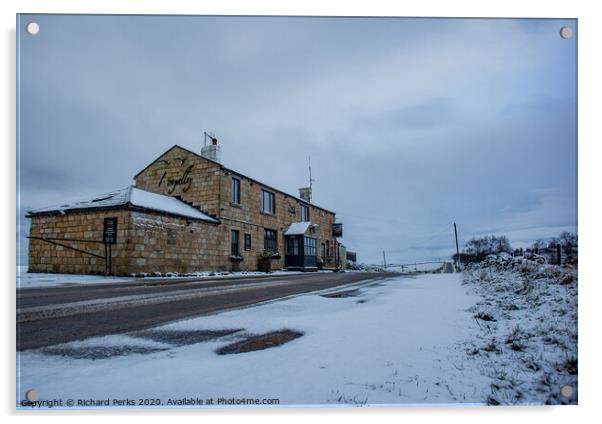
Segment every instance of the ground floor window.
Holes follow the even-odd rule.
[[[237,230],[231,230],[231,256],[239,256],[239,231]]]
[[[250,251],[251,249],[252,244],[251,243],[251,234],[246,233],[244,236],[244,247],[245,251]]]
[[[306,237],[304,239],[304,255],[307,256],[316,256],[316,238]]]
[[[277,251],[277,234],[276,230],[268,229],[264,229],[264,250],[268,252],[276,253]]]

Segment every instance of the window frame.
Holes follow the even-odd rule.
[[[310,222],[310,210],[309,206],[304,204],[300,203],[300,221],[303,222]],[[305,215],[307,215],[304,218],[304,211],[306,211]]]
[[[230,200],[231,204],[238,205],[240,205],[240,196],[241,180],[235,176],[231,177],[231,182],[230,193],[231,195]]]
[[[310,256],[317,257],[317,242],[316,238],[312,237],[304,236],[304,255],[306,256]]]
[[[268,228],[264,228],[264,251],[274,254],[278,252],[278,237],[277,230],[275,230]],[[272,251],[269,247],[268,244],[272,244],[273,241],[273,245],[274,249]],[[273,234],[273,239],[272,237],[268,237],[268,234]]]
[[[231,229],[230,246],[230,255],[233,257],[239,257],[240,255],[240,234],[239,230],[235,229]]]
[[[263,188],[261,189],[260,206],[260,211],[265,214],[275,215],[276,209],[276,197],[275,193]],[[266,206],[266,194],[268,200],[270,200]],[[269,209],[265,209],[267,205],[271,207]]]

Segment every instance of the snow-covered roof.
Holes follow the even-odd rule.
[[[129,205],[174,215],[217,223],[219,221],[182,201],[174,197],[164,195],[143,190],[133,186],[103,194],[90,198],[66,204],[52,206],[29,211],[29,214],[33,215],[54,212],[62,212],[70,210],[91,209],[104,208]]]
[[[284,231],[284,235],[304,235],[311,224],[311,222],[295,222],[291,223],[289,227]]]

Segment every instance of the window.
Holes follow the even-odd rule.
[[[267,191],[262,189],[261,194],[261,211],[265,213],[274,214],[275,214],[275,197],[274,193]]]
[[[300,221],[304,222],[308,222],[310,221],[309,214],[309,207],[305,205],[301,204],[300,207]]]
[[[326,247],[325,243],[321,243],[321,258],[323,262],[326,262]]]
[[[238,178],[232,177],[231,182],[231,203],[234,204],[240,204],[240,181]]]
[[[306,237],[304,239],[304,252],[305,256],[316,256],[316,238]]]
[[[277,234],[275,230],[268,229],[264,229],[264,249],[265,251],[274,253],[277,252]]]
[[[244,237],[244,247],[245,251],[250,251],[251,249],[251,234],[245,234]]]
[[[287,239],[287,249],[286,254],[289,255],[299,255],[299,240],[295,237],[291,237]]]
[[[231,230],[231,256],[239,256],[239,231],[237,230]]]

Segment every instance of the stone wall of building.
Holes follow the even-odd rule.
[[[134,177],[136,186],[142,189],[167,195],[176,196],[205,212],[215,216],[222,221],[217,232],[217,246],[214,252],[217,254],[216,270],[256,270],[259,255],[264,251],[264,228],[276,230],[280,259],[273,259],[272,264],[274,269],[284,267],[284,239],[283,232],[290,223],[300,221],[300,200],[284,193],[267,187],[254,180],[227,169],[216,163],[178,146],[175,146]],[[335,220],[335,214],[307,203],[310,209],[310,222],[320,225],[315,235],[317,239],[317,256],[321,256],[321,243],[328,247],[326,267],[335,267],[335,240],[332,236],[332,225]],[[262,187],[275,194],[275,215],[263,213],[261,209],[261,191]],[[240,204],[231,204],[231,182],[233,176],[240,180]],[[231,230],[239,230],[239,252],[240,260],[231,256]],[[246,234],[251,234],[251,250],[245,250],[244,239]]]
[[[118,217],[117,243],[112,246],[112,269],[114,275],[128,275],[138,273],[161,272],[178,272],[183,273],[219,269],[218,225],[159,213],[125,210],[69,212],[63,215],[32,216],[30,236],[52,238],[55,243],[59,243],[82,250],[104,256],[104,244],[80,241],[56,240],[61,239],[102,241],[103,224],[106,217]],[[37,239],[30,239],[29,252],[29,272],[105,274],[105,260],[78,251]]]
[[[88,240],[94,240],[102,242],[104,218],[109,217],[118,217],[117,244],[112,246],[113,269],[116,274],[126,274],[129,269],[127,237],[127,230],[129,226],[130,214],[128,210],[113,210],[111,211],[96,211],[80,212],[52,215],[33,216],[31,219],[30,236],[57,239]],[[61,246],[37,239],[29,239],[29,255],[28,272],[100,274],[105,274],[105,260],[92,256]],[[52,241],[105,257],[104,244],[80,241],[75,242],[64,240],[52,240]]]
[[[284,231],[291,223],[300,221],[300,203],[309,206],[309,218],[312,223],[320,225],[318,231],[314,235],[317,239],[317,254],[320,255],[320,243],[327,243],[331,248],[331,261],[325,265],[334,268],[334,239],[332,235],[332,225],[335,220],[335,215],[325,210],[303,202],[296,198],[264,186],[253,180],[238,174],[223,170],[221,174],[221,193],[227,193],[221,198],[220,219],[226,230],[221,233],[229,252],[231,230],[238,230],[240,235],[239,252],[243,260],[239,265],[245,269],[252,269],[257,266],[257,259],[264,249],[264,228],[276,230],[278,247],[280,258],[272,260],[272,268],[283,268],[285,251],[284,238]],[[261,211],[261,196],[262,188],[275,194],[275,215],[268,214]],[[233,177],[240,181],[240,204],[231,204],[231,182]],[[251,234],[252,242],[252,247],[250,251],[244,250],[244,233]]]
[[[136,187],[153,192],[171,196],[178,196],[185,201],[200,209],[204,212],[215,216],[219,214],[219,201],[220,197],[219,186],[220,165],[194,154],[177,146],[175,146],[134,177]]]
[[[128,255],[129,259],[128,273],[169,272],[187,273],[219,269],[220,254],[219,247],[219,225],[203,221],[195,220],[160,214],[133,211],[130,216],[130,225],[128,233],[128,241],[132,247]]]

